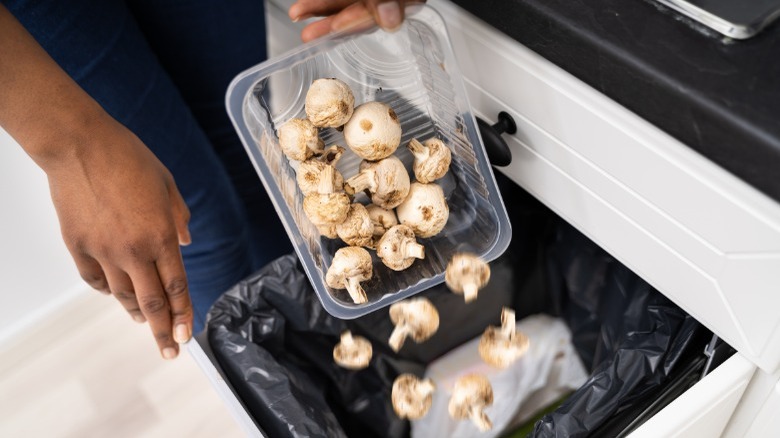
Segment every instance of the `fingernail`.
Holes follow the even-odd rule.
[[[394,30],[401,26],[401,13],[399,5],[396,1],[386,1],[388,2],[381,3],[377,6],[377,10],[381,27],[388,30]]]
[[[146,322],[146,318],[142,315],[137,314],[132,316],[133,320],[138,323],[142,323]]]
[[[305,15],[298,16],[292,19],[292,22],[297,23],[297,22],[311,18],[313,16],[310,14],[303,14]]]
[[[176,350],[173,348],[169,347],[162,349],[162,355],[164,359],[169,360],[176,358],[177,354]]]
[[[191,337],[189,327],[185,324],[178,324],[174,330],[174,338],[177,343],[184,343],[188,341]]]

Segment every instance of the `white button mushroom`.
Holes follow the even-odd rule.
[[[279,143],[282,150],[289,159],[303,161],[312,156],[313,154],[322,152],[324,148],[324,144],[318,135],[317,129],[310,121],[303,119],[291,119],[283,125],[278,131]]]
[[[330,225],[316,225],[316,229],[317,228],[321,236],[331,239],[336,239],[338,236],[336,229],[336,225]]]
[[[350,207],[349,213],[344,221],[336,226],[336,231],[339,237],[346,243],[351,246],[371,246],[373,239],[373,225],[369,216],[368,212],[364,206],[358,203],[353,203]]]
[[[333,360],[341,367],[353,370],[359,370],[367,367],[372,357],[372,345],[366,338],[359,336],[353,336],[348,329],[341,334],[340,341],[333,349]]]
[[[305,111],[308,118],[314,126],[321,127],[341,127],[349,120],[353,113],[354,107],[354,96],[351,90],[347,84],[338,79],[332,78],[322,78],[314,81],[311,85],[307,93],[305,101]]]
[[[411,266],[415,259],[424,259],[424,246],[417,243],[414,232],[407,225],[397,225],[392,227],[382,236],[377,245],[377,255],[388,268],[397,271],[401,271]]]
[[[350,195],[364,190],[369,191],[373,203],[383,208],[392,209],[402,203],[409,193],[410,187],[409,176],[402,162],[396,156],[391,156],[376,162],[363,162],[359,173],[346,181],[345,189]]]
[[[459,253],[454,255],[448,264],[445,273],[445,280],[447,285],[453,292],[464,295],[465,302],[468,303],[476,299],[478,295],[478,290],[488,283],[490,276],[490,269],[489,265],[476,255],[469,253]]]
[[[525,353],[529,346],[529,340],[525,335],[516,331],[515,314],[513,310],[503,307],[501,317],[501,327],[490,326],[486,329],[481,338],[478,346],[478,350],[481,358],[487,363],[498,368],[505,368],[515,361]]]
[[[411,184],[408,197],[395,209],[400,223],[410,226],[417,236],[423,238],[431,237],[439,233],[444,227],[449,217],[449,209],[441,187],[434,183],[424,184],[417,182]]]
[[[442,141],[436,138],[431,138],[422,143],[413,138],[407,146],[414,156],[414,160],[413,169],[416,180],[422,183],[429,183],[443,177],[449,169],[451,162],[451,151]]]
[[[400,143],[402,131],[400,123],[396,114],[388,105],[378,102],[367,102],[357,107],[349,120],[344,126],[343,132],[346,143],[357,155],[366,160],[375,161],[389,156],[394,153]]]
[[[342,192],[337,192],[334,188],[335,169],[331,166],[326,166],[321,175],[317,192],[306,196],[303,201],[303,207],[304,211],[312,223],[317,226],[337,225],[346,219],[350,206],[350,200],[346,193]]]
[[[395,327],[389,339],[389,345],[395,352],[399,351],[407,337],[411,337],[415,342],[419,343],[424,341],[431,337],[437,330],[439,325],[439,316],[438,312],[431,302],[427,298],[421,297],[402,301],[391,305],[389,311],[390,317]]]
[[[385,209],[375,204],[369,204],[366,208],[374,228],[373,237],[379,238],[390,228],[398,224],[395,212],[389,209]]]
[[[299,187],[304,196],[317,192],[321,175],[326,166],[335,166],[338,161],[341,157],[345,149],[339,146],[332,146],[326,149],[322,155],[314,156],[300,163],[297,170],[296,179]],[[342,190],[344,183],[341,173],[337,169],[334,173],[334,188],[337,192]]]
[[[358,247],[345,247],[337,250],[330,266],[326,274],[326,282],[328,286],[334,289],[346,289],[353,301],[357,304],[362,304],[367,302],[367,295],[359,283],[371,279],[373,272],[372,260],[370,254],[365,249]]]
[[[493,404],[493,392],[492,387],[489,381],[484,375],[478,374],[468,374],[459,378],[454,385],[452,395],[449,402],[448,409],[450,416],[456,420],[469,419],[483,432],[490,430],[492,427],[492,422],[484,411],[485,408]]]
[[[399,418],[413,420],[419,419],[427,414],[432,404],[432,396],[435,389],[435,385],[431,379],[426,379],[422,380],[409,373],[405,373],[398,376],[395,380],[392,387],[391,397],[393,408]]]

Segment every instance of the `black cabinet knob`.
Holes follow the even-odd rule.
[[[517,130],[516,125],[512,117],[507,113],[502,111],[498,115],[498,121],[492,125],[478,117],[476,118],[480,132],[489,160],[493,166],[506,166],[510,164],[512,159],[511,152],[506,142],[501,135],[503,133],[514,134]]]

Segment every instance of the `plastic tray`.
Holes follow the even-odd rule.
[[[355,318],[415,294],[443,281],[446,265],[453,254],[460,251],[474,252],[489,261],[505,252],[511,237],[510,224],[473,116],[443,20],[430,6],[414,5],[406,8],[407,18],[399,32],[388,33],[375,28],[330,35],[249,69],[236,77],[228,89],[226,101],[228,112],[284,225],[303,266],[326,310],[336,317],[347,319]],[[451,147],[453,159],[450,172],[438,182],[444,190],[450,209],[449,221],[440,234],[429,239],[419,239],[426,249],[425,260],[417,260],[408,270],[396,272],[385,267],[372,251],[374,275],[370,281],[362,283],[369,301],[361,305],[353,304],[346,290],[333,290],[326,285],[324,278],[336,250],[346,244],[321,237],[302,211],[302,197],[295,180],[296,162],[289,161],[280,151],[276,129],[292,117],[304,118],[305,95],[312,80],[327,77],[340,78],[352,88],[357,105],[373,100],[388,103],[398,115],[403,129],[402,142],[396,153],[410,172],[413,158],[405,146],[412,137],[421,140],[436,136]],[[348,149],[337,165],[345,179],[357,174],[360,159]],[[326,129],[319,132],[327,147],[333,144],[345,145],[342,134],[334,129]],[[356,201],[368,203],[367,197],[357,197]]]

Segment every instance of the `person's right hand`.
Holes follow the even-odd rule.
[[[148,321],[163,357],[171,360],[179,352],[177,342],[186,342],[191,336],[193,312],[179,246],[191,243],[188,228],[189,212],[168,170],[136,136],[123,126],[109,117],[104,117],[90,132],[85,132],[83,141],[71,148],[76,151],[47,170],[52,198],[58,215],[64,240],[83,279],[93,288],[113,295],[137,323]]]

